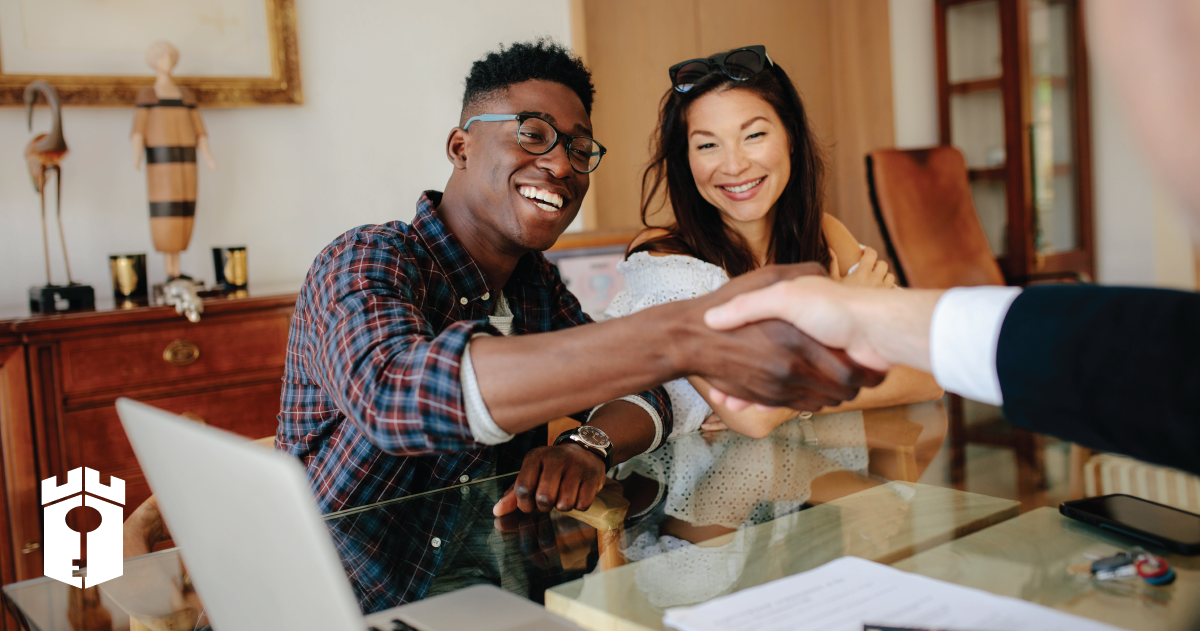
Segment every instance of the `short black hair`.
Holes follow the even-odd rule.
[[[498,50],[491,52],[473,64],[467,77],[463,100],[462,116],[465,121],[470,111],[486,102],[498,92],[513,84],[536,79],[557,82],[571,89],[580,99],[587,114],[591,114],[595,90],[590,72],[581,59],[565,47],[547,38],[539,38],[533,41],[514,43],[507,47],[501,44]]]

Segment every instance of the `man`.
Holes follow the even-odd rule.
[[[454,169],[443,193],[428,191],[420,197],[414,222],[359,227],[339,237],[317,257],[300,292],[291,330],[276,446],[303,459],[320,508],[331,512],[439,489],[520,466],[520,475],[492,512],[586,509],[601,486],[607,467],[659,446],[671,430],[672,417],[666,393],[656,385],[689,374],[700,374],[722,386],[737,378],[762,396],[790,396],[810,410],[853,398],[860,387],[877,384],[881,376],[851,363],[841,351],[830,351],[783,323],[770,323],[731,333],[714,332],[703,324],[703,311],[742,291],[802,273],[822,273],[817,266],[783,269],[752,283],[735,283],[710,299],[668,305],[609,322],[579,328],[590,321],[541,252],[551,246],[575,217],[604,149],[591,138],[592,80],[585,66],[559,46],[542,41],[505,48],[475,63],[467,80],[460,123],[449,135],[445,149]],[[459,518],[457,493],[406,502],[402,511],[370,512],[352,520],[338,519],[334,537],[365,612],[423,598],[429,591]],[[568,414],[587,423],[548,448],[545,422]]]
[[[1198,294],[1164,290],[1065,286],[959,288],[946,291],[856,291],[816,278],[801,278],[741,296],[706,315],[709,324],[722,330],[769,318],[784,319],[828,345],[848,350],[854,360],[877,369],[903,364],[933,373],[940,385],[963,396],[1003,406],[1006,417],[1016,425],[1099,448],[1198,473],[1196,442],[1199,413],[1198,323],[1201,316]],[[1191,0],[1169,0],[1153,3],[1104,2],[1090,5],[1102,32],[1097,45],[1117,83],[1151,162],[1179,200],[1196,249],[1198,234],[1199,183],[1198,60],[1198,4]],[[757,399],[736,388],[729,393],[766,403],[781,403],[787,400]],[[726,400],[739,409],[747,404],[741,400]]]

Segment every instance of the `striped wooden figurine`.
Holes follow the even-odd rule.
[[[178,59],[178,52],[167,42],[155,42],[147,52],[147,61],[158,74],[155,84],[141,89],[137,97],[135,118],[131,137],[135,154],[135,166],[139,167],[143,153],[145,158],[152,239],[156,250],[164,253],[168,278],[180,277],[179,253],[187,249],[193,228],[197,194],[197,158],[198,152],[212,170],[216,165],[208,149],[206,131],[197,108],[197,101],[193,92],[174,83],[170,75]]]

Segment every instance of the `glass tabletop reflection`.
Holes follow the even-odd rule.
[[[385,522],[393,535],[384,550],[409,551],[428,545],[444,548],[428,597],[480,583],[492,584],[561,612],[619,597],[633,604],[632,615],[654,629],[665,607],[702,601],[803,570],[848,553],[890,563],[1017,515],[1017,502],[915,484],[941,446],[948,430],[945,408],[936,402],[793,419],[762,439],[751,439],[729,431],[694,433],[670,439],[662,448],[617,466],[593,508],[586,512],[492,516],[492,507],[513,482],[517,472],[492,470],[468,483],[324,516],[336,548],[370,522]],[[203,629],[209,625],[177,548],[125,560],[124,576],[83,591],[44,577],[3,587],[8,607],[30,629],[45,631],[92,629]],[[406,541],[406,537],[427,537],[404,528],[406,517],[431,502],[458,507],[453,534],[435,541]],[[611,574],[617,580],[605,582],[596,577]]]

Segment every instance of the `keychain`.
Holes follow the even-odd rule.
[[[1106,581],[1137,576],[1150,585],[1159,586],[1171,584],[1176,579],[1176,574],[1165,559],[1151,554],[1140,548],[1135,548],[1128,552],[1120,552],[1111,556],[1094,559],[1092,563],[1069,566],[1068,571],[1075,574],[1090,575],[1097,580]]]
[[[1176,579],[1176,573],[1164,559],[1150,554],[1146,554],[1135,562],[1136,573],[1146,582],[1151,585],[1158,586],[1171,584]]]

